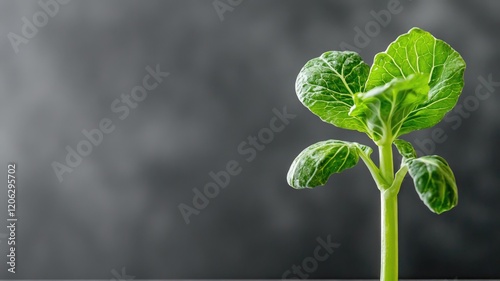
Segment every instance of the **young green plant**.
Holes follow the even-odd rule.
[[[381,267],[380,280],[398,280],[398,233],[397,196],[404,178],[408,172],[412,178],[419,197],[432,212],[439,214],[456,206],[458,202],[457,186],[451,168],[443,158],[435,155],[418,157],[412,145],[398,137],[410,132],[431,127],[437,124],[456,104],[464,84],[465,63],[461,56],[445,42],[418,28],[412,28],[409,32],[400,36],[383,52],[376,54],[371,69],[356,52],[342,51],[329,51],[307,62],[298,75],[296,83],[296,93],[302,104],[324,121],[337,127],[366,133],[378,147],[379,156],[378,167],[371,159],[372,148],[358,143],[338,140],[327,140],[311,145],[300,153],[292,163],[287,176],[288,184],[297,189],[312,188],[326,184],[331,175],[355,166],[361,157],[381,193]],[[393,157],[393,143],[403,158],[398,172],[394,172]]]

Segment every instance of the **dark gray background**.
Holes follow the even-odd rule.
[[[36,1],[0,1],[0,127],[0,150],[3,168],[0,180],[6,183],[6,165],[10,160],[18,163],[18,273],[14,276],[5,270],[6,240],[0,242],[1,278],[114,278],[113,269],[140,278],[281,278],[283,272],[312,254],[317,245],[316,238],[329,236],[341,245],[309,278],[377,278],[379,271],[379,193],[363,164],[334,177],[325,187],[300,192],[289,187],[284,178],[292,160],[305,147],[317,141],[333,138],[374,145],[360,133],[342,130],[322,122],[299,103],[294,92],[295,77],[306,61],[326,51],[338,49],[342,41],[354,45],[355,26],[362,28],[373,19],[369,12],[386,9],[388,1],[244,1],[220,21],[211,1],[74,1],[61,7],[59,11],[16,55],[6,35],[10,32],[21,34],[22,17],[31,18],[40,8]],[[499,173],[500,103],[499,88],[456,128],[444,121],[437,126],[447,132],[447,142],[436,146],[435,153],[446,158],[454,170],[459,189],[459,207],[440,216],[431,213],[419,199],[409,178],[405,180],[400,195],[400,277],[405,278],[500,278],[500,178]],[[402,10],[359,52],[367,63],[399,35],[418,25],[452,45],[466,59],[465,88],[459,104],[473,94],[480,76],[500,81],[499,23],[500,1],[417,1],[401,0]],[[96,128],[100,118],[113,116],[109,103],[141,82],[147,65],[157,65],[172,74],[117,126],[87,158],[59,184],[50,163],[64,161],[66,144],[74,147],[83,137],[81,130]],[[191,202],[194,187],[200,189],[211,180],[207,173],[224,169],[229,160],[237,160],[244,170],[186,226],[177,205]],[[251,163],[237,151],[238,144],[268,125],[274,107],[298,115]],[[433,130],[421,130],[405,137],[411,142],[428,138]],[[2,184],[0,221],[6,220],[6,184]]]

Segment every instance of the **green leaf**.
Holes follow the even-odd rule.
[[[356,93],[354,96],[354,105],[350,112],[350,116],[355,116],[362,120],[367,126],[369,130],[368,135],[378,144],[392,143],[394,139],[398,137],[402,126],[410,113],[421,103],[427,99],[427,94],[430,88],[427,84],[428,76],[423,74],[413,74],[404,79],[402,78],[395,78],[390,82],[382,86],[376,87],[364,93]]]
[[[405,159],[409,159],[416,158],[417,156],[416,152],[412,145],[408,142],[404,140],[400,139],[396,139],[394,142],[395,145],[401,156],[402,155]]]
[[[424,204],[432,211],[438,214],[449,210],[458,204],[458,192],[454,175],[446,160],[439,156],[434,155],[417,158],[415,150],[410,143],[401,139],[396,139],[394,143],[400,153],[403,157],[402,167],[407,167],[410,175],[413,179],[416,190]]]
[[[403,123],[400,132],[400,136],[412,131],[431,127],[441,121],[445,114],[455,106],[464,85],[464,77],[465,63],[460,54],[443,41],[436,38],[429,33],[419,28],[413,28],[407,33],[397,38],[395,42],[391,43],[386,51],[376,55],[366,85],[367,90],[386,84],[396,78],[406,78],[415,73],[423,73],[429,76],[428,84],[430,88],[427,100],[417,106]]]
[[[296,158],[293,162],[288,172],[287,177],[288,184],[296,189],[311,188],[324,185],[332,174],[341,172],[358,164],[360,152],[369,156],[373,150],[369,147],[353,142],[348,142],[336,140],[328,140],[316,143],[303,150]]]
[[[410,159],[405,162],[409,169],[409,173],[413,179],[416,190],[420,198],[431,211],[439,214],[449,210],[458,204],[458,191],[453,173],[447,162],[440,156],[433,155],[431,156],[425,156],[418,158]]]
[[[353,94],[364,90],[365,83],[368,76],[369,66],[365,64],[359,55],[354,52],[350,52],[331,51],[323,54],[319,57],[313,59],[306,63],[298,75],[295,86],[297,95],[300,101],[312,112],[323,120],[336,126],[342,128],[367,132],[363,123],[355,117],[349,116],[349,111],[353,104]]]

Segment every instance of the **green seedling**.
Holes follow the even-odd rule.
[[[365,133],[378,146],[379,158],[378,167],[371,159],[372,148],[363,144],[338,140],[327,140],[311,145],[300,153],[293,162],[287,175],[289,185],[297,189],[312,188],[326,184],[331,175],[355,166],[361,157],[381,193],[381,267],[380,280],[398,280],[398,233],[397,196],[403,180],[407,173],[411,176],[418,195],[425,205],[433,212],[439,214],[451,209],[458,204],[458,193],[454,175],[449,165],[442,157],[435,155],[417,157],[415,150],[409,142],[400,139],[401,135],[436,125],[456,104],[464,84],[465,63],[460,54],[443,41],[435,38],[430,33],[418,28],[413,28],[406,34],[401,35],[383,52],[376,54],[371,69],[357,53],[348,51],[331,51],[309,61],[301,70],[296,81],[296,92],[299,99],[309,110],[326,122],[340,128],[354,130]],[[393,155],[393,143],[403,158],[399,170],[394,174]]]

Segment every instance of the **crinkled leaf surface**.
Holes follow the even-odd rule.
[[[296,92],[299,99],[307,108],[323,120],[336,126],[342,128],[367,132],[363,123],[355,117],[348,115],[349,111],[353,104],[353,94],[357,92],[362,92],[368,75],[369,67],[356,52],[349,52],[331,51],[323,54],[320,57],[309,60],[301,70],[296,81]]]
[[[416,152],[412,145],[408,142],[404,140],[400,139],[396,139],[394,142],[395,145],[400,154],[405,158],[408,159],[416,158],[417,156]]]
[[[458,191],[453,173],[446,160],[439,156],[433,155],[431,156],[424,156],[419,158],[409,159],[405,161],[408,168],[409,173],[413,179],[416,190],[424,204],[433,212],[439,214],[449,210],[456,206],[458,203]]]
[[[407,33],[397,38],[395,42],[391,43],[386,51],[376,55],[366,85],[366,91],[390,82],[395,78],[406,78],[415,73],[423,73],[429,76],[428,83],[430,87],[427,100],[417,106],[403,123],[400,130],[400,135],[416,130],[431,127],[438,123],[444,116],[449,111],[455,106],[464,85],[464,77],[465,63],[460,54],[443,41],[436,38],[428,32],[418,28],[413,28]]]
[[[323,185],[327,182],[330,176],[335,173],[339,173],[346,169],[353,167],[359,162],[359,153],[364,153],[369,156],[373,150],[369,147],[357,143],[335,140],[328,140],[316,143],[308,147],[301,152],[292,163],[287,175],[287,180],[289,185],[297,189],[308,188],[312,188]]]
[[[376,87],[364,93],[356,93],[354,96],[354,106],[349,114],[363,120],[369,129],[369,135],[376,143],[390,143],[400,135],[400,131],[403,124],[413,110],[420,104],[426,100],[429,89],[427,82],[428,76],[424,74],[413,74],[405,78],[397,78],[382,86]]]

